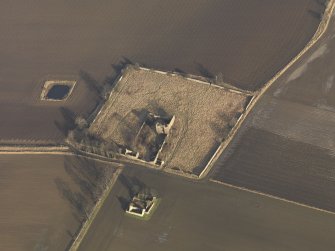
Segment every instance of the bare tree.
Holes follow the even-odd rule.
[[[82,116],[78,116],[77,118],[76,116],[75,123],[75,124],[79,130],[83,130],[83,129],[88,127],[88,123],[86,119]]]
[[[223,75],[220,71],[215,77],[215,82],[214,80],[215,84],[219,85],[223,85],[224,84]]]

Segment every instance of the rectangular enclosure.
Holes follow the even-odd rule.
[[[235,92],[206,83],[185,78],[179,75],[167,74],[163,72],[128,67],[121,79],[116,85],[108,100],[90,127],[90,131],[108,141],[112,141],[133,151],[142,153],[159,151],[156,160],[163,161],[168,168],[178,169],[188,173],[204,167],[219,145],[227,136],[230,130],[244,110],[248,99],[244,93]],[[156,125],[142,127],[150,114],[163,118],[174,118],[172,123],[153,121]],[[139,158],[146,159],[141,153]],[[165,135],[165,137],[156,137],[156,135]],[[142,137],[142,143],[138,142]],[[162,144],[162,148],[158,149]]]

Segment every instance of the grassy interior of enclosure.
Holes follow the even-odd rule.
[[[198,166],[204,166],[219,144],[228,134],[232,122],[244,109],[247,98],[242,94],[234,93],[224,89],[186,79],[180,76],[165,75],[151,71],[140,70],[128,68],[125,72],[122,79],[118,83],[100,113],[90,127],[90,131],[109,141],[134,149],[134,140],[144,120],[149,112],[162,116],[177,116],[168,136],[161,155],[169,168],[179,168],[185,171],[191,171]]]

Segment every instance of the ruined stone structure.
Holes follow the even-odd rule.
[[[175,120],[175,116],[167,117],[156,115],[152,113],[148,113],[146,118],[135,137],[133,145],[134,145],[133,149],[124,148],[121,153],[128,157],[139,159],[155,164],[160,166],[164,164],[164,160],[160,159],[159,155],[166,141],[166,139],[172,127]]]

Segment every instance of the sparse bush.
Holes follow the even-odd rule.
[[[83,129],[88,127],[88,123],[86,119],[84,117],[80,116],[78,116],[77,118],[76,116],[75,123],[75,124],[79,130],[83,130]]]

